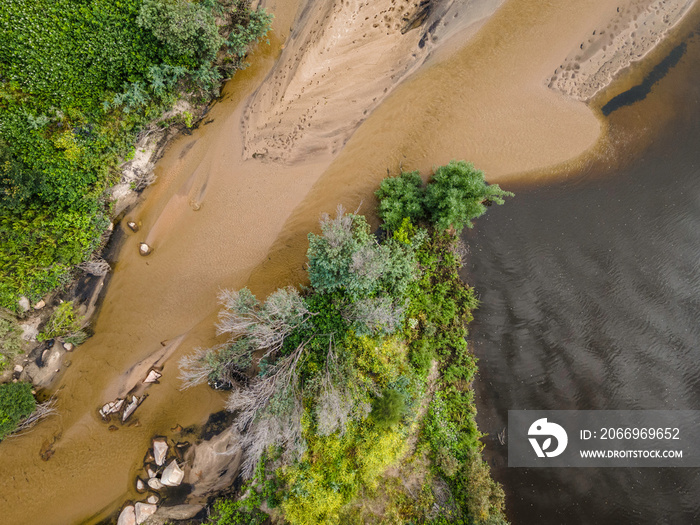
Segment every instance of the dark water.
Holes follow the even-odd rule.
[[[506,449],[494,437],[506,425],[508,409],[700,409],[700,69],[700,43],[695,35],[687,40],[687,51],[663,79],[658,79],[645,99],[613,112],[609,117],[612,137],[621,137],[606,158],[594,159],[578,173],[569,173],[564,181],[541,187],[502,185],[518,194],[504,206],[492,208],[465,237],[471,249],[464,276],[479,290],[482,304],[471,327],[472,348],[480,359],[480,376],[476,383],[480,428],[487,433],[486,452],[496,478],[503,483],[507,496],[507,514],[514,524],[700,524],[700,469],[508,469]],[[635,136],[650,144],[633,153]]]

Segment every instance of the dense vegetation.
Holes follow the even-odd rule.
[[[22,419],[33,413],[36,407],[36,403],[31,390],[31,384],[18,382],[14,383],[0,384],[0,441],[15,430]]]
[[[265,35],[271,19],[264,11],[250,11],[247,0],[90,0],[5,0],[0,10],[0,306],[16,310],[19,296],[23,294],[33,301],[70,279],[72,266],[87,260],[100,243],[109,219],[106,189],[119,179],[118,164],[130,153],[140,128],[170,107],[183,94],[203,100],[218,89],[219,83],[242,65],[247,45]]]
[[[381,241],[371,234],[365,218],[339,210],[336,216],[321,219],[321,234],[309,234],[309,287],[300,292],[292,288],[277,290],[262,303],[248,290],[222,292],[218,333],[230,335],[227,342],[212,349],[199,351],[181,361],[182,376],[188,386],[202,382],[235,383],[227,408],[238,413],[236,422],[244,449],[243,476],[248,479],[239,499],[218,499],[209,522],[220,525],[264,522],[261,504],[293,524],[390,522],[395,523],[504,523],[502,490],[492,479],[482,458],[471,385],[477,366],[465,340],[466,325],[477,302],[473,291],[457,276],[461,261],[458,231],[483,212],[488,201],[501,202],[508,193],[485,183],[481,172],[460,161],[438,169],[427,187],[416,172],[385,180],[377,194],[386,232]],[[412,493],[386,471],[390,467],[410,470],[421,486],[419,493]],[[381,505],[362,505],[381,498]]]

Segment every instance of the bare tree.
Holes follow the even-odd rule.
[[[109,263],[102,258],[100,256],[89,261],[82,262],[77,266],[81,269],[92,275],[97,276],[103,276],[107,274],[111,269]]]
[[[374,297],[356,301],[345,307],[342,313],[343,318],[354,325],[355,330],[358,335],[393,334],[402,324],[405,307],[392,300],[390,297]]]
[[[261,304],[253,294],[246,288],[239,291],[223,290],[218,297],[226,309],[220,312],[217,327],[217,334],[229,333],[234,337],[247,337],[250,341],[252,349],[259,350],[265,350],[263,358],[275,353],[282,347],[284,340],[290,333],[301,325],[312,315],[296,289],[288,287],[276,291],[269,296],[266,302]]]
[[[12,435],[9,437],[16,437],[26,433],[36,424],[41,420],[56,414],[58,413],[55,407],[56,400],[53,396],[43,403],[37,405],[35,410],[32,414],[20,421]]]
[[[275,445],[283,447],[285,451],[283,455],[291,459],[300,457],[305,447],[301,430],[301,417],[303,410],[298,384],[297,369],[304,352],[304,343],[291,354],[274,365],[268,376],[258,378],[247,388],[240,389],[232,393],[227,404],[227,410],[234,412],[238,411],[237,425],[242,434],[241,443],[246,454],[242,467],[244,477],[250,478],[262,455],[270,446]]]

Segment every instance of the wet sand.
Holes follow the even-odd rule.
[[[280,1],[267,5],[277,15],[271,47],[262,46],[251,66],[226,87],[224,100],[208,116],[214,121],[175,141],[157,167],[158,183],[146,192],[146,199],[127,218],[141,223],[141,231],[127,237],[95,328],[96,335],[69,357],[73,361],[59,381],[58,402],[60,416],[40,424],[31,434],[0,444],[0,501],[4,522],[54,524],[94,522],[117,509],[126,497],[136,497],[132,483],[153,434],[171,435],[170,428],[204,423],[209,413],[223,407],[224,395],[203,386],[180,393],[176,360],[194,348],[215,343],[216,294],[221,287],[239,288],[248,284],[254,292],[263,296],[278,286],[303,282],[307,231],[315,229],[319,215],[341,203],[354,210],[361,202],[363,211],[372,209],[372,193],[389,167],[426,170],[455,158],[471,159],[492,180],[504,180],[520,172],[545,167],[580,155],[596,145],[602,124],[585,104],[547,88],[546,79],[585,32],[606,16],[614,17],[615,7],[602,0],[557,2],[509,1],[496,12],[465,45],[443,47],[439,60],[427,58],[422,69],[386,94],[385,100],[369,115],[358,116],[359,104],[350,108],[356,132],[343,130],[344,114],[325,114],[320,120],[350,139],[344,149],[316,151],[311,145],[319,137],[310,132],[298,145],[306,154],[303,158],[285,157],[283,163],[252,157],[243,149],[269,131],[264,124],[246,137],[241,133],[245,96],[255,90],[273,65],[294,18],[295,6]],[[164,366],[162,382],[149,388],[149,396],[136,412],[137,425],[111,432],[96,412],[122,382],[130,367],[179,337],[183,339]],[[53,457],[46,463],[38,456],[41,448],[55,440]],[[138,256],[138,243],[146,240],[155,250],[149,257]],[[284,118],[295,119],[300,106],[293,105]],[[331,82],[342,83],[345,74],[339,70]],[[344,100],[347,94],[341,90],[336,95]],[[378,81],[380,98],[385,85]]]

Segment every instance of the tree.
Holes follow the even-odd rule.
[[[485,213],[487,204],[494,203],[503,205],[505,196],[514,196],[511,192],[504,191],[497,185],[488,185],[484,179],[483,172],[474,168],[473,164],[462,161],[451,161],[450,163],[437,169],[426,189],[425,204],[431,222],[436,228],[443,229],[453,228],[459,233],[465,226],[471,228],[473,225],[471,221]]]
[[[155,37],[163,43],[171,56],[187,59],[199,59],[203,61],[210,61],[214,59],[218,50],[225,41],[219,34],[214,13],[203,3],[191,2],[184,0],[145,0],[141,6],[137,20],[139,26],[151,31]]]
[[[322,235],[309,234],[309,247],[307,254],[309,261],[308,273],[313,288],[321,293],[345,292],[352,301],[385,293],[393,297],[402,297],[409,283],[415,279],[417,272],[415,257],[415,244],[407,244],[391,239],[380,245],[369,230],[369,226],[364,217],[351,214],[344,214],[343,209],[339,207],[336,218],[332,219],[326,215],[321,220]]]
[[[407,218],[416,223],[425,217],[423,181],[417,170],[412,172],[403,172],[397,177],[390,177],[383,180],[375,194],[379,201],[378,214],[384,223],[385,228],[392,231],[398,230],[402,224],[403,220]]]

